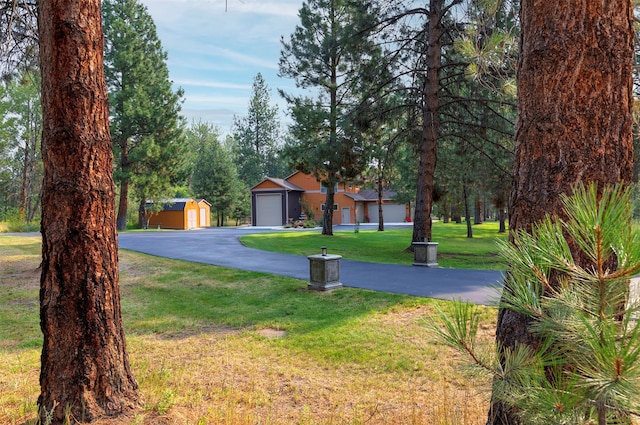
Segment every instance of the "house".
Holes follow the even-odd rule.
[[[181,229],[185,230],[210,226],[210,212],[211,204],[204,199],[180,198],[174,198],[164,202],[162,210],[158,211],[152,211],[153,201],[147,201],[148,215],[148,227],[154,227],[168,229]]]
[[[378,191],[374,189],[362,189],[354,194],[345,192],[345,195],[353,198],[356,205],[356,219],[360,222],[364,222],[379,223]],[[392,198],[397,194],[394,191],[383,189],[382,194],[382,210],[385,223],[393,223],[404,222],[412,216],[408,205],[396,203]]]
[[[313,211],[316,219],[322,217],[325,208],[326,194],[326,188],[311,175],[298,171],[283,179],[267,178],[251,188],[252,214],[252,226],[281,226],[289,221],[298,219],[303,214],[302,203],[306,203]],[[333,209],[334,211],[333,224],[352,224],[358,222],[378,222],[377,191],[372,189],[362,189],[355,184],[344,183],[336,184]],[[410,215],[408,205],[398,204],[393,200],[394,192],[384,190],[383,195],[383,212],[385,222],[404,222]]]

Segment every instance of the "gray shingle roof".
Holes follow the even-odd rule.
[[[345,192],[344,194],[349,197],[350,197],[356,201],[377,201],[378,197],[378,191],[375,189],[362,189],[357,193],[353,193]],[[397,193],[395,191],[387,190],[383,189],[383,201],[391,201],[395,197]]]

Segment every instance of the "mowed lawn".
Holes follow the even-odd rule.
[[[144,407],[136,415],[121,421],[103,421],[98,424],[229,424],[381,424],[396,425],[419,424],[484,424],[490,382],[478,381],[459,372],[454,363],[459,356],[439,343],[427,326],[436,308],[448,309],[448,302],[346,288],[327,293],[307,291],[305,281],[283,277],[170,260],[121,250],[120,269],[123,316],[130,359],[144,398]],[[0,236],[0,425],[35,424],[41,342],[38,313],[40,238]],[[489,345],[493,344],[496,309],[481,306],[484,312],[481,338]]]
[[[321,246],[326,246],[329,253],[341,255],[346,259],[384,263],[409,264],[413,263],[413,254],[407,248],[411,245],[412,229],[408,227],[388,229],[382,232],[375,230],[345,231],[336,231],[333,236],[323,236],[319,230],[309,231],[295,231],[253,234],[243,236],[240,241],[248,247],[270,251],[301,255],[319,254]],[[497,222],[486,222],[472,227],[474,238],[467,238],[466,224],[434,222],[432,232],[432,241],[438,243],[438,263],[440,267],[479,269],[506,270],[506,262],[499,256],[496,239],[507,239],[507,233],[498,233],[499,226]]]

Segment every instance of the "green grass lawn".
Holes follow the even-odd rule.
[[[334,236],[322,236],[319,231],[295,231],[252,234],[241,237],[241,242],[249,247],[270,251],[307,256],[319,253],[322,246],[326,246],[330,254],[342,255],[345,259],[384,263],[409,264],[413,263],[413,254],[407,250],[411,242],[412,228],[395,228],[379,232],[375,230],[347,231],[334,232]],[[499,255],[496,243],[496,239],[507,239],[507,233],[498,234],[498,222],[488,222],[473,226],[473,239],[466,238],[466,224],[434,222],[433,227],[433,241],[438,243],[438,261],[439,267],[505,270],[506,264]]]
[[[448,302],[348,288],[327,292],[307,291],[305,281],[284,277],[153,257],[133,252],[120,251],[120,285],[122,313],[133,372],[139,382],[146,406],[128,424],[213,424],[242,425],[257,424],[361,424],[400,425],[433,423],[482,424],[486,418],[487,398],[481,384],[457,372],[450,362],[454,354],[438,342],[427,326],[436,305],[447,310]],[[39,324],[40,237],[0,237],[0,423],[10,425],[33,425],[37,407],[39,358],[42,341]],[[485,313],[483,321],[487,342],[493,345],[496,309],[480,306]]]

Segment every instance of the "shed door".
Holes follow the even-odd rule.
[[[280,226],[283,224],[282,215],[282,194],[258,194],[256,197],[256,226]]]
[[[200,211],[200,227],[205,227],[207,226],[206,213],[206,209],[204,208],[202,208],[198,211]]]
[[[187,211],[188,215],[188,229],[197,228],[197,214],[196,210],[191,209]]]

